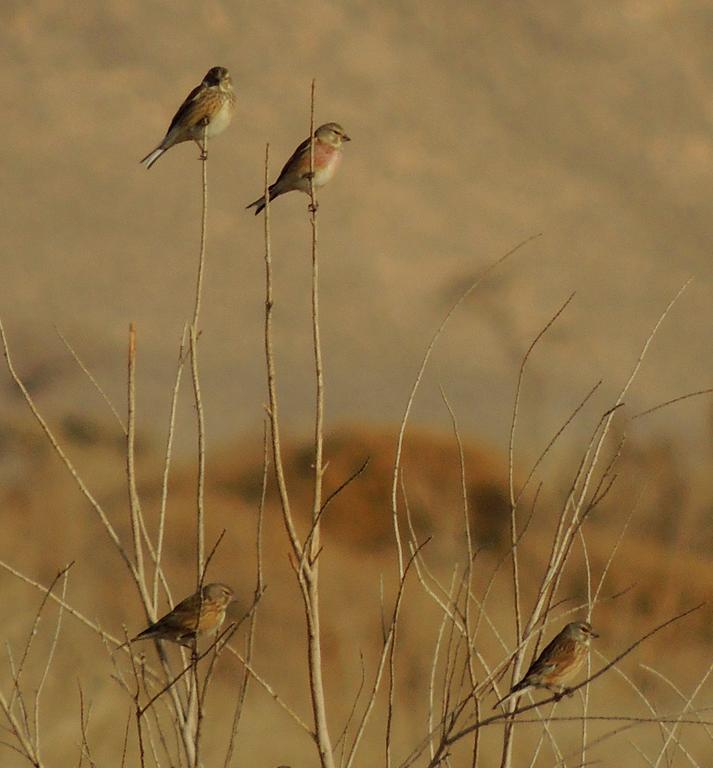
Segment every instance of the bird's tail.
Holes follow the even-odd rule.
[[[149,630],[145,630],[145,631],[134,637],[127,640],[121,644],[116,647],[112,652],[113,653],[117,652],[123,648],[129,646],[137,640],[141,639],[145,639],[144,632]]]
[[[129,641],[133,643],[134,641],[142,640],[151,639],[161,634],[162,628],[157,626],[156,624],[150,626],[141,632]]]
[[[526,689],[530,687],[530,684],[523,680],[517,684],[503,697],[497,701],[496,701],[492,708],[495,709],[499,706],[503,704],[513,697],[518,695]]]
[[[142,164],[146,163],[146,168],[150,169],[153,164],[159,159],[166,150],[162,145],[159,145],[147,155],[139,162]]]
[[[496,709],[501,705],[508,701],[514,694],[515,693],[511,691],[503,697],[496,701],[493,706],[492,709]]]
[[[264,195],[247,206],[246,209],[251,209],[249,208],[256,207],[255,214],[257,215],[263,211],[266,205],[266,200]],[[282,193],[276,189],[276,184],[274,184],[269,187],[269,193],[270,201],[274,200],[278,196]]]

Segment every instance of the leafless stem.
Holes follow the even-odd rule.
[[[465,662],[471,690],[476,688],[476,675],[472,650],[475,640],[471,618],[471,601],[469,597],[472,591],[473,575],[473,561],[475,557],[471,529],[468,499],[464,449],[456,415],[442,388],[441,394],[450,416],[453,431],[458,449],[459,466],[461,489],[460,487],[463,510],[463,521],[467,550],[467,558],[464,574],[465,596],[463,614]],[[478,764],[480,734],[475,732],[471,760],[472,768]],[[478,706],[477,698],[473,702]]]
[[[345,768],[351,768],[353,763],[367,724],[373,709],[380,686],[392,639],[395,631],[405,587],[406,577],[419,552],[428,544],[430,538],[422,542],[407,561],[403,576],[399,583],[399,587],[387,632],[383,642],[382,649],[375,676],[367,703],[359,721],[356,733],[345,764]]]
[[[273,460],[283,520],[293,552],[298,559],[302,554],[302,546],[293,521],[282,456],[276,378],[276,371],[273,344],[272,324],[273,312],[273,302],[272,253],[271,245],[270,218],[271,208],[269,190],[269,143],[265,153],[264,183],[265,199],[264,220],[266,293],[265,302],[265,349],[269,405],[267,412],[270,420]]]
[[[284,700],[267,681],[264,677],[260,675],[241,653],[228,644],[227,649],[233,654],[249,673],[251,676],[294,722],[307,734],[314,740],[316,738],[314,732],[306,722],[296,712],[293,707],[287,704]]]
[[[129,490],[129,502],[131,526],[137,575],[141,583],[145,585],[144,563],[140,524],[142,513],[136,485],[135,456],[134,451],[136,426],[135,381],[136,359],[136,331],[133,322],[129,329],[128,362],[128,393],[127,398],[128,406],[127,453],[127,475]]]
[[[402,577],[404,567],[402,545],[399,528],[397,498],[400,468],[404,437],[406,428],[415,397],[434,348],[453,314],[494,269],[523,247],[542,235],[536,234],[522,241],[485,268],[478,277],[461,295],[449,309],[427,345],[419,368],[410,392],[400,424],[397,441],[392,479],[391,494],[391,510],[398,555],[399,573]]]
[[[80,724],[82,740],[80,748],[81,752],[80,759],[80,766],[83,761],[83,757],[86,757],[91,768],[96,768],[96,764],[92,758],[87,736],[88,725],[89,717],[88,712],[85,712],[84,696],[81,684],[78,684],[79,697],[80,703]]]
[[[76,351],[65,336],[60,329],[55,326],[55,330],[69,352],[79,367],[86,376],[110,409],[124,434],[126,434],[127,429],[118,411],[109,397],[88,368],[81,359]]]
[[[99,518],[107,534],[125,563],[137,586],[141,584],[136,568],[104,510],[87,487],[70,460],[60,445],[51,429],[40,413],[24,384],[17,374],[13,365],[3,324],[0,320],[0,337],[2,341],[3,351],[10,375],[23,396],[27,404],[55,452],[62,461],[96,514]]]
[[[264,425],[263,438],[263,471],[260,502],[258,508],[256,530],[256,578],[254,596],[254,602],[258,600],[264,589],[263,576],[262,530],[267,486],[269,463],[269,447],[267,425]],[[246,666],[243,672],[240,690],[233,716],[228,746],[224,763],[224,768],[228,768],[231,762],[238,729],[245,703],[250,679],[250,674]],[[245,654],[247,665],[251,664],[254,646],[257,618],[257,612],[253,611],[250,619]]]
[[[309,211],[312,234],[312,326],[316,389],[315,403],[314,456],[314,472],[312,517],[314,528],[308,550],[309,565],[301,578],[306,619],[308,628],[308,658],[311,696],[317,742],[322,768],[334,768],[333,750],[329,731],[324,693],[319,600],[319,562],[317,556],[320,550],[320,530],[319,517],[322,506],[324,415],[324,387],[319,310],[319,275],[317,205],[316,192],[314,184],[314,123],[316,82],[312,79],[310,105],[310,193],[311,203]]]
[[[3,714],[7,724],[4,729],[15,738],[16,744],[2,742],[3,745],[19,753],[35,767],[40,768],[44,765],[40,752],[39,706],[42,691],[55,651],[61,625],[61,609],[59,614],[51,645],[40,682],[34,693],[34,706],[32,724],[31,724],[26,701],[27,694],[22,685],[22,675],[30,654],[33,641],[37,633],[42,614],[58,581],[64,577],[63,590],[66,590],[67,575],[72,563],[57,574],[49,587],[45,590],[35,615],[29,632],[23,647],[19,663],[15,665],[9,643],[8,648],[9,663],[13,686],[9,698],[0,691],[0,710]]]
[[[57,615],[57,619],[49,650],[43,672],[39,683],[36,689],[34,699],[34,728],[36,751],[39,758],[41,750],[40,745],[41,732],[40,725],[40,704],[41,696],[56,652],[62,625],[63,611],[61,603]],[[61,596],[63,601],[65,600],[67,588],[69,571],[71,564],[58,574],[62,579],[62,589]]]
[[[196,286],[194,310],[191,324],[196,335],[198,334],[198,323],[201,305],[203,279],[204,275],[206,249],[207,231],[208,193],[207,168],[207,150],[208,146],[207,127],[207,123],[203,129],[201,162],[202,176],[202,201],[201,230],[199,252],[198,268],[196,280]]]
[[[516,498],[514,483],[514,463],[515,439],[518,420],[519,405],[525,371],[528,361],[536,346],[565,310],[574,297],[573,292],[535,337],[528,348],[522,360],[519,371],[513,408],[509,442],[509,455],[508,468],[510,507],[510,553],[511,557],[514,607],[516,642],[519,646],[523,638],[518,550],[517,511],[519,497]],[[505,725],[503,741],[501,768],[507,768],[510,764],[513,744],[514,722],[509,720]],[[512,676],[512,684],[516,682],[520,674],[523,658],[524,646],[522,651],[517,651],[513,659]]]
[[[713,387],[700,390],[681,395],[656,405],[634,415],[630,418],[633,420],[646,416],[668,406],[684,401],[691,398],[713,393]]]
[[[171,399],[170,412],[161,489],[161,501],[159,515],[156,551],[156,558],[152,591],[154,612],[158,607],[158,585],[160,576],[169,602],[173,603],[168,585],[163,575],[161,564],[163,549],[168,493],[168,487],[169,473],[172,455],[176,413],[180,385],[186,354],[186,338],[188,331],[188,327],[184,325],[179,351],[175,380]]]

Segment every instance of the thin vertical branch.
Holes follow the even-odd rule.
[[[309,179],[310,203],[309,209],[312,234],[311,253],[312,275],[311,292],[313,345],[316,389],[315,394],[314,464],[314,478],[312,520],[316,527],[311,539],[310,558],[312,559],[320,547],[320,542],[318,518],[321,507],[323,471],[324,394],[324,384],[319,313],[319,271],[318,248],[318,219],[317,215],[318,205],[314,183],[315,168],[314,161],[314,140],[315,120],[314,115],[316,82],[313,78],[311,85],[310,118],[310,175]],[[317,566],[315,562],[314,575],[317,580]]]
[[[205,523],[204,502],[206,458],[205,453],[205,426],[199,376],[197,352],[197,340],[195,326],[190,327],[190,343],[191,369],[197,424],[197,437],[198,471],[196,494],[197,530],[196,543],[197,588],[201,590],[204,576],[205,544]]]
[[[264,219],[265,300],[265,333],[264,337],[269,405],[267,410],[270,421],[273,459],[275,474],[283,520],[293,552],[299,558],[302,554],[302,546],[293,521],[282,456],[276,380],[276,371],[273,347],[272,325],[274,300],[273,295],[271,234],[270,224],[271,208],[269,189],[269,143],[265,150],[264,185],[265,200]]]
[[[679,720],[683,720],[685,714],[691,711],[693,701],[713,671],[713,664],[710,664],[705,673],[697,683],[695,687],[688,696],[684,696],[684,705],[681,711]],[[654,765],[654,768],[658,767],[666,754],[669,746],[672,741],[676,743],[682,750],[683,748],[676,736],[677,724],[674,724],[667,736],[664,744],[661,749]],[[647,668],[651,671],[658,674],[653,668]]]
[[[201,156],[202,178],[202,204],[201,227],[198,268],[196,280],[196,285],[195,300],[192,324],[197,334],[197,328],[201,305],[206,250],[207,228],[208,194],[207,167],[207,151],[208,141],[206,124],[203,131],[203,150]]]
[[[82,493],[96,513],[109,537],[124,561],[132,577],[140,588],[140,582],[136,568],[104,510],[83,481],[73,464],[57,440],[54,434],[37,408],[26,387],[16,372],[12,360],[3,324],[0,320],[0,340],[2,341],[4,357],[11,377],[22,394],[30,410],[56,453],[62,461]]]
[[[85,714],[84,697],[82,687],[78,682],[80,718],[81,741],[80,750],[80,768],[83,763],[85,755],[91,768],[96,768],[96,764],[92,758],[87,735],[88,726],[89,720],[88,713]],[[128,734],[128,726],[131,721],[127,721],[127,730],[124,741],[124,753],[126,746],[126,737]]]
[[[84,363],[68,340],[59,328],[55,326],[55,330],[72,357],[105,402],[111,411],[119,425],[123,433],[126,434],[127,428],[112,401],[88,368]]]
[[[372,713],[381,684],[385,666],[393,637],[399,617],[401,605],[405,589],[406,578],[410,569],[424,546],[429,543],[430,537],[416,547],[410,557],[406,562],[403,576],[400,580],[399,586],[391,616],[390,622],[384,636],[380,657],[378,662],[372,687],[364,709],[359,720],[351,746],[347,752],[348,756],[344,764],[346,768],[352,768],[363,736],[368,722]]]
[[[588,720],[587,715],[589,711],[590,690],[589,685],[582,690],[582,708],[583,716],[581,724],[581,744],[580,761],[582,765],[586,765],[587,761],[588,733]],[[591,564],[588,549],[582,528],[580,527],[578,531],[578,535],[582,549],[585,564],[588,608],[587,611],[587,620],[591,622],[593,605],[592,599],[593,597]],[[586,676],[590,677],[592,668],[591,655],[587,653],[587,657],[585,662]]]
[[[396,674],[395,663],[396,648],[398,640],[398,624],[395,622],[389,653],[388,685],[387,694],[387,708],[385,734],[385,768],[391,768],[392,729],[394,716],[394,701],[395,679]]]
[[[515,451],[515,440],[518,422],[519,405],[526,367],[530,357],[538,343],[561,315],[575,296],[573,292],[531,342],[521,362],[518,377],[513,408],[508,451],[508,475],[510,510],[510,552],[511,556],[516,645],[519,650],[515,653],[512,670],[512,684],[516,682],[520,674],[525,646],[521,646],[523,635],[520,583],[517,519],[519,496],[516,497],[514,477]],[[510,765],[513,744],[514,720],[505,723],[504,729],[501,768],[505,768]],[[512,699],[507,708],[511,711],[517,703]],[[528,634],[532,627],[532,622],[527,627]]]
[[[159,575],[163,576],[161,561],[163,549],[168,491],[168,485],[169,473],[172,455],[176,413],[180,385],[185,359],[187,326],[184,326],[180,346],[175,380],[172,394],[164,464],[161,489],[161,499],[159,515],[156,551],[156,558],[152,592],[154,612],[158,610],[158,587]],[[170,591],[163,578],[165,591],[170,603],[174,602],[170,598]]]
[[[136,329],[132,322],[129,328],[128,363],[128,388],[127,398],[128,402],[127,455],[127,475],[129,495],[130,518],[137,574],[141,583],[145,586],[145,580],[144,563],[140,521],[142,516],[141,508],[136,485],[135,458],[136,409],[135,398],[136,342]]]
[[[311,695],[318,749],[323,768],[334,768],[333,750],[328,726],[324,691],[319,602],[319,579],[320,523],[319,518],[322,501],[323,464],[324,402],[324,388],[319,317],[319,272],[317,211],[318,207],[314,182],[314,120],[316,83],[313,78],[311,85],[310,112],[310,204],[309,209],[312,234],[311,258],[312,266],[312,325],[316,388],[315,404],[314,459],[314,480],[312,513],[313,531],[309,547],[308,564],[299,577],[302,585],[308,631],[308,658]]]
[[[257,611],[254,611],[250,619],[245,651],[246,666],[244,668],[240,691],[233,716],[228,747],[224,763],[224,768],[228,768],[232,760],[237,733],[245,702],[250,678],[248,667],[251,663],[253,653],[257,619]],[[256,529],[256,579],[254,595],[254,602],[258,601],[264,589],[263,574],[262,531],[266,496],[269,465],[269,447],[267,429],[265,424],[263,438],[263,471],[261,495],[258,511]]]
[[[319,335],[317,233],[316,226],[313,226],[313,253],[312,286],[313,304],[312,319],[315,344],[315,364],[318,380],[317,407],[315,433],[315,477],[312,538],[309,544],[302,546],[292,517],[281,452],[275,367],[272,339],[272,319],[273,303],[270,225],[269,170],[269,144],[266,148],[265,173],[265,257],[266,279],[265,322],[265,348],[268,384],[269,406],[273,455],[282,517],[296,563],[295,570],[302,596],[307,626],[307,646],[310,693],[315,729],[315,740],[323,768],[334,768],[334,758],[327,722],[322,673],[322,662],[319,615],[318,569],[319,539],[319,518],[321,507],[323,417],[322,367]],[[314,87],[313,83],[310,122],[314,122]],[[313,219],[316,212],[316,206],[310,204],[310,212]],[[313,188],[310,201],[314,200]]]
[[[64,612],[61,603],[58,610],[57,620],[46,662],[40,681],[35,691],[34,704],[34,722],[35,744],[36,752],[39,760],[41,751],[40,744],[40,736],[41,732],[39,722],[40,702],[42,694],[56,650],[62,625],[62,621]],[[61,597],[63,602],[66,597],[69,571],[70,565],[63,572],[63,579]]]
[[[399,476],[405,431],[416,394],[418,390],[435,345],[445,329],[450,319],[455,312],[492,271],[523,247],[542,235],[536,234],[525,239],[483,269],[479,275],[451,306],[433,335],[427,346],[410,392],[407,401],[400,424],[392,474],[391,497],[391,512],[398,554],[399,576],[403,577],[404,563],[403,552],[398,520],[398,505],[397,501]]]
[[[430,672],[428,690],[428,704],[427,723],[429,758],[433,759],[435,752],[434,739],[436,734],[433,723],[435,681],[443,636],[447,625],[449,621],[455,623],[455,616],[449,616],[448,612],[443,611],[434,648]],[[458,566],[456,565],[453,570],[448,597],[449,603],[453,603],[453,597],[455,590]]]
[[[69,342],[59,329],[55,329],[68,350],[76,362],[108,405],[121,427],[126,441],[126,466],[129,503],[130,525],[132,533],[135,566],[140,584],[139,590],[147,615],[153,619],[157,602],[155,596],[150,606],[148,600],[145,582],[144,557],[142,539],[155,566],[161,556],[154,547],[147,529],[137,490],[135,461],[136,421],[136,328],[131,322],[129,330],[127,392],[128,426],[124,425],[113,404]],[[164,574],[160,573],[163,584],[168,594],[168,587]],[[160,569],[158,566],[155,570],[156,587]]]
[[[7,721],[7,725],[3,728],[11,733],[17,740],[19,747],[4,743],[3,746],[8,746],[27,758],[30,763],[37,768],[42,768],[43,764],[35,754],[32,742],[29,734],[26,734],[22,723],[15,713],[2,692],[0,692],[0,707]]]
[[[315,740],[315,735],[312,729],[307,724],[295,711],[290,705],[285,702],[282,698],[275,690],[254,668],[240,652],[228,644],[227,647],[228,651],[233,654],[248,672],[251,676],[275,702],[302,730],[311,740]]]
[[[203,718],[204,714],[203,700],[200,691],[200,681],[198,673],[198,659],[197,642],[194,640],[191,652],[191,671],[189,677],[191,681],[191,685],[189,695],[189,711],[195,712],[195,725],[193,730],[194,736],[194,755],[192,768],[199,768],[200,764],[200,754]],[[193,707],[190,706],[193,701]]]
[[[465,593],[465,602],[463,614],[463,624],[465,632],[465,644],[466,664],[471,690],[475,690],[477,684],[472,650],[475,638],[472,630],[471,613],[471,601],[470,596],[472,592],[474,551],[471,529],[464,450],[456,415],[442,387],[441,395],[449,414],[458,450],[459,465],[465,536],[467,548],[467,561],[464,575]],[[479,755],[480,735],[477,731],[474,735],[471,763],[473,768],[477,765]],[[477,717],[478,700],[474,699]]]
[[[206,251],[208,198],[207,163],[207,149],[208,145],[207,124],[204,124],[201,160],[202,172],[202,207],[200,243],[194,312],[189,334],[191,358],[191,366],[197,422],[197,437],[198,465],[196,523],[196,574],[197,586],[200,591],[203,577],[205,550],[204,489],[205,479],[205,427],[199,380],[197,355],[198,325],[201,303]]]
[[[138,746],[140,763],[141,768],[145,767],[145,753],[143,739],[142,722],[140,702],[141,684],[141,678],[138,671],[135,658],[133,654],[129,653],[130,662],[135,683],[135,690],[132,696],[134,707],[134,717],[136,725]]]

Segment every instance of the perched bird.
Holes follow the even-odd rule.
[[[147,639],[157,639],[168,640],[190,647],[196,638],[216,633],[224,621],[227,607],[233,598],[234,592],[229,586],[221,583],[211,583],[203,586],[200,592],[196,592],[179,603],[167,614],[134,637],[130,642]]]
[[[183,102],[174,116],[163,140],[145,157],[140,162],[145,163],[148,170],[161,155],[176,144],[191,140],[195,141],[201,149],[203,157],[205,152],[202,142],[205,128],[207,137],[212,139],[226,129],[231,121],[236,105],[236,97],[229,72],[226,68],[217,66],[210,69],[200,84],[193,89]]]
[[[332,121],[318,127],[314,134],[314,175],[313,184],[314,188],[322,187],[333,177],[341,158],[341,150],[343,142],[351,140],[340,125]],[[277,180],[269,188],[270,201],[283,194],[297,189],[310,195],[311,142],[309,138],[299,145],[282,169]],[[256,207],[255,215],[259,214],[265,207],[265,197],[263,196],[246,207]]]
[[[573,622],[566,625],[550,642],[531,665],[521,681],[514,686],[508,694],[495,703],[494,708],[511,698],[533,688],[544,688],[561,696],[568,691],[564,684],[575,677],[585,662],[588,652],[590,639],[598,637],[588,622]]]

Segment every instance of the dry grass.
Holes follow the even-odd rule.
[[[389,507],[394,431],[345,427],[326,438],[326,453],[330,461],[325,492],[369,456],[367,472],[341,495],[324,519],[323,632],[328,701],[335,726],[345,718],[360,680],[360,651],[371,669],[380,646],[379,581],[383,575],[390,593],[395,568]],[[40,581],[47,582],[64,562],[77,561],[70,580],[71,603],[117,635],[125,622],[131,633],[143,624],[133,590],[113,552],[60,467],[35,440],[32,429],[18,424],[5,428],[6,455],[23,462],[22,478],[33,477],[33,482],[5,483],[2,495],[6,558]],[[594,621],[603,638],[595,646],[609,657],[674,610],[711,598],[710,560],[690,553],[672,563],[668,543],[658,535],[627,537],[608,575],[606,596],[629,590],[595,609]],[[52,745],[53,765],[69,764],[77,757],[78,679],[82,682],[90,716],[88,735],[98,766],[115,764],[124,729],[116,727],[117,713],[128,714],[129,703],[114,684],[106,651],[89,632],[66,617],[45,705],[46,745]],[[208,542],[224,529],[228,530],[210,572],[236,586],[242,608],[249,606],[254,575],[253,537],[262,468],[261,445],[257,439],[212,451],[204,500],[209,513]],[[272,487],[268,495],[265,535],[266,593],[261,606],[255,665],[304,718],[308,717],[301,633],[293,632],[302,620]],[[463,558],[465,546],[459,531],[459,489],[455,446],[449,437],[415,431],[407,439],[404,463],[410,489],[410,503],[422,534],[434,535],[424,554],[436,574],[447,583],[453,563]],[[689,691],[708,664],[711,622],[709,608],[644,645],[621,666],[662,711],[678,711],[678,695],[640,665],[651,665]],[[426,713],[423,706],[439,612],[412,586],[401,620],[395,709],[403,714],[395,730],[395,754],[403,754],[424,731]],[[507,516],[498,511],[507,491],[504,459],[485,447],[465,444],[466,467],[472,498],[496,499],[496,506],[473,506],[473,530],[476,547],[485,547],[475,560],[474,591],[480,594],[507,544]],[[123,534],[126,499],[116,427],[76,423],[62,429],[76,463],[94,480],[94,490]],[[311,743],[260,689],[251,690],[236,756],[297,765],[311,760]],[[177,593],[190,591],[194,572],[194,549],[189,536],[195,517],[195,466],[191,462],[177,465],[171,479],[166,568]],[[542,568],[554,520],[541,499],[537,526],[529,530],[522,550],[523,603],[534,599],[535,585],[528,575]],[[638,696],[613,674],[592,685],[592,712],[643,712]],[[148,443],[139,443],[139,491],[151,526],[160,502],[160,453]],[[4,575],[3,588],[7,604],[15,607],[5,635],[12,645],[20,641],[39,595]],[[607,514],[587,528],[587,542],[593,572],[602,570],[626,515]],[[240,668],[226,656],[217,680],[216,698],[207,711],[210,733],[225,735],[228,715],[217,702],[234,692]],[[290,442],[285,449],[286,470],[298,508],[309,493],[308,443]],[[489,617],[512,640],[511,588],[506,573],[500,573],[487,601]],[[575,554],[561,591],[570,598],[562,610],[585,598],[581,557]],[[491,632],[483,632],[478,650],[494,663],[503,654]],[[379,735],[369,735],[363,756],[376,763],[383,749]],[[576,734],[567,736],[567,723],[555,726],[562,749],[576,748]],[[516,744],[515,759],[526,756],[537,739],[535,730]],[[688,748],[703,754],[710,744],[696,731],[689,733]],[[653,750],[658,742],[657,729],[648,725],[638,739]],[[206,746],[205,759],[222,754],[225,743],[217,738]],[[558,709],[559,715],[577,712],[577,703],[566,701]],[[640,509],[631,524],[642,528],[648,511]],[[491,731],[483,737],[494,750],[499,738]],[[7,753],[3,765],[23,764]],[[38,650],[48,644],[48,637],[40,635]],[[545,751],[538,765],[551,765]],[[281,739],[269,738],[278,729]]]

